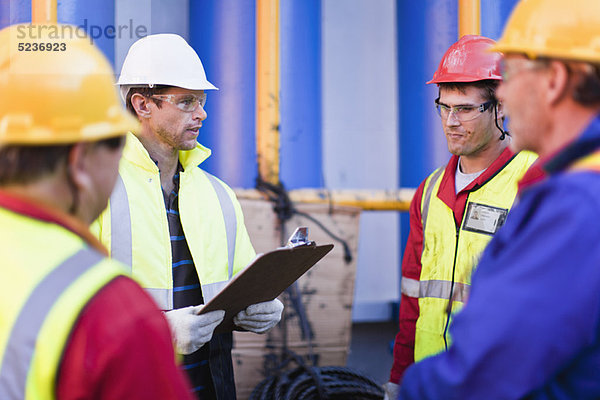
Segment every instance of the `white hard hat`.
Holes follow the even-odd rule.
[[[147,36],[136,41],[130,48],[122,66],[120,77],[117,83],[121,88],[121,92],[124,98],[131,87],[162,85],[174,86],[192,90],[219,90],[213,84],[208,81],[200,58],[191,46],[181,36],[174,34],[157,34]]]

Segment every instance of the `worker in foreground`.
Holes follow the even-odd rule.
[[[23,37],[24,26],[10,26],[0,31],[0,253],[2,257],[0,270],[0,400],[42,399],[190,399],[188,382],[176,365],[170,332],[165,318],[142,288],[124,274],[123,265],[107,258],[106,249],[89,233],[88,226],[104,209],[115,182],[126,132],[137,129],[138,125],[121,104],[114,86],[113,73],[106,59],[77,28],[70,26],[44,25],[36,37]],[[49,50],[23,51],[19,48],[39,48],[41,43]],[[59,36],[63,26],[71,36]]]
[[[401,385],[400,399],[598,399],[600,395],[600,211],[600,2],[585,0],[524,0],[516,6],[494,50],[504,53],[503,81],[497,92],[508,115],[515,149],[536,151],[547,177],[521,186],[518,202],[511,211],[506,223],[486,247],[474,276],[472,289],[468,302],[451,327],[453,343],[448,351],[418,363],[407,370]]]
[[[399,328],[394,347],[394,361],[389,382],[385,386],[387,399],[395,399],[400,381],[406,369],[415,362],[447,349],[451,342],[448,328],[452,321],[452,315],[462,307],[468,296],[473,269],[481,252],[505,221],[517,192],[517,183],[537,157],[528,151],[515,154],[509,147],[512,138],[503,130],[504,110],[495,93],[501,79],[499,62],[501,55],[487,51],[495,42],[483,36],[465,35],[447,50],[429,84],[438,84],[439,96],[435,101],[451,156],[447,165],[439,168],[420,184],[410,206],[410,232],[402,264],[401,297],[399,317]]]
[[[232,332],[212,334],[223,318],[222,310],[197,316],[198,311],[256,256],[244,224],[242,211],[233,191],[223,182],[199,167],[211,155],[210,150],[196,142],[207,114],[204,108],[208,91],[217,89],[207,78],[199,57],[181,36],[170,34],[156,34],[140,39],[131,46],[124,62],[118,82],[127,107],[141,123],[140,131],[128,134],[116,188],[110,199],[108,210],[101,215],[94,228],[102,242],[110,248],[111,256],[131,266],[131,273],[153,297],[161,309],[165,311],[175,339],[177,350],[183,357],[183,364],[198,398],[233,400],[236,396],[231,355]],[[234,322],[239,329],[259,333],[266,332],[279,322],[283,308],[282,302],[275,300],[249,306],[235,317]]]

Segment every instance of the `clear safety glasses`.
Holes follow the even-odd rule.
[[[449,106],[445,104],[439,102],[439,98],[435,100],[435,106],[438,113],[443,120],[446,120],[452,112],[458,121],[463,122],[474,120],[496,103],[494,101],[490,101],[477,105],[467,105]]]
[[[169,102],[175,106],[179,109],[185,112],[191,112],[196,111],[199,106],[205,107],[207,97],[206,93],[200,95],[190,94],[160,94],[149,96],[152,98]]]

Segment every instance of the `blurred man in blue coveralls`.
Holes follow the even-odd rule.
[[[453,344],[448,351],[415,364],[407,370],[400,388],[400,399],[600,399],[600,210],[600,2],[585,0],[523,0],[516,7],[499,42],[491,49],[504,53],[503,81],[497,93],[510,119],[514,150],[531,150],[540,154],[539,164],[547,174],[538,180],[526,175],[521,182],[519,199],[510,216],[485,250],[473,278],[469,301],[451,327]]]

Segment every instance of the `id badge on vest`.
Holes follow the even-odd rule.
[[[504,223],[509,209],[500,208],[473,202],[469,202],[467,208],[466,215],[464,220],[462,229],[468,231],[490,235],[494,235],[497,231]]]

